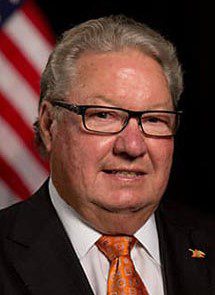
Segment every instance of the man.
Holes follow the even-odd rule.
[[[51,55],[42,77],[39,118],[35,125],[37,140],[41,153],[45,154],[50,162],[51,173],[50,178],[33,197],[26,201],[2,211],[0,215],[0,294],[10,295],[21,294],[45,295],[94,294],[148,294],[153,295],[176,294],[215,294],[214,275],[214,240],[210,233],[214,223],[179,207],[160,202],[167,185],[171,167],[174,147],[174,138],[178,125],[180,112],[176,109],[182,89],[182,79],[181,68],[172,45],[156,32],[144,25],[122,16],[111,16],[89,21],[67,31]]]

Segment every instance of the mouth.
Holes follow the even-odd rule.
[[[114,170],[110,169],[106,169],[104,170],[103,171],[103,172],[111,176],[111,175],[114,176],[125,179],[133,179],[140,178],[146,174],[142,171],[135,170],[113,169]]]

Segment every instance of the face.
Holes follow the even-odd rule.
[[[74,208],[87,223],[98,231],[109,234],[132,234],[140,228],[157,207],[167,184],[172,162],[173,148],[173,138],[158,138],[145,136],[138,125],[137,118],[131,118],[128,125],[121,133],[113,135],[94,134],[85,130],[80,116],[66,110],[61,110],[61,115],[58,121],[52,120],[49,111],[51,107],[46,101],[41,108],[41,123],[44,141],[50,155],[51,171],[54,184],[62,198]],[[163,72],[159,64],[151,58],[134,49],[127,49],[123,51],[97,54],[93,53],[82,55],[77,62],[77,74],[76,81],[73,85],[68,102],[83,105],[98,105],[119,107],[136,111],[151,110],[173,110],[170,92]]]

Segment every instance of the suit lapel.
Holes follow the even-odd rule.
[[[50,201],[48,193],[47,185],[46,183],[35,196],[20,206],[16,218],[15,224],[5,242],[6,246],[6,255],[10,265],[13,274],[19,280],[21,285],[26,287],[31,295],[65,295],[78,294],[82,295],[93,294],[84,272],[59,219]],[[210,246],[210,252],[207,246],[212,243],[207,242],[207,238],[201,229],[197,226],[190,225],[189,218],[184,217],[184,212],[180,213],[178,208],[172,208],[162,204],[156,213],[156,219],[158,230],[160,245],[161,260],[165,289],[165,295],[186,295],[191,294],[200,295],[205,294],[210,295],[213,291],[210,283],[209,276],[212,270],[208,266],[209,259],[206,258],[211,256],[210,262],[212,266],[214,248]],[[190,248],[204,251],[207,254],[205,259],[191,258],[192,254],[189,250]],[[189,221],[186,223],[182,221]]]
[[[193,294],[198,295],[207,294],[207,295],[211,294],[207,256],[204,258],[192,258],[192,254],[188,249],[197,249],[207,253],[207,249],[206,238],[203,232],[198,227],[188,226],[182,223],[187,219],[183,219],[183,215],[177,214],[177,210],[170,210],[163,205],[156,213],[156,218],[160,243],[161,261],[166,295],[187,295]]]
[[[46,184],[36,196],[22,205],[18,214],[15,227],[7,240],[7,246],[8,257],[11,257],[11,264],[19,278],[31,293],[36,295],[43,294],[61,295],[82,294],[93,294],[89,284],[82,268],[71,244],[52,206],[48,196],[48,190]],[[26,219],[29,222],[26,224]]]

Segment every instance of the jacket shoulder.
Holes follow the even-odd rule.
[[[16,218],[18,214],[18,213],[22,208],[26,206],[26,202],[29,202],[27,201],[22,201],[20,202],[15,204],[11,206],[4,209],[0,210],[0,236],[6,234],[8,231],[8,229],[11,229],[12,225],[16,223]]]
[[[204,208],[193,206],[189,203],[184,202],[180,201],[168,200],[164,200],[160,205],[160,206],[158,210],[160,216],[164,217],[167,222],[172,222],[184,227],[197,228],[206,230],[208,229],[215,228],[215,215],[210,212],[212,211],[207,210]]]
[[[48,202],[47,197],[49,195],[48,190],[48,182],[46,181],[37,192],[36,192],[26,200],[22,201],[21,201],[6,208],[0,210],[0,237],[3,236],[7,235],[8,232],[11,231],[18,221],[20,221],[20,216],[28,215],[29,211],[29,215],[32,210],[32,209],[38,207],[37,204],[41,203]]]

